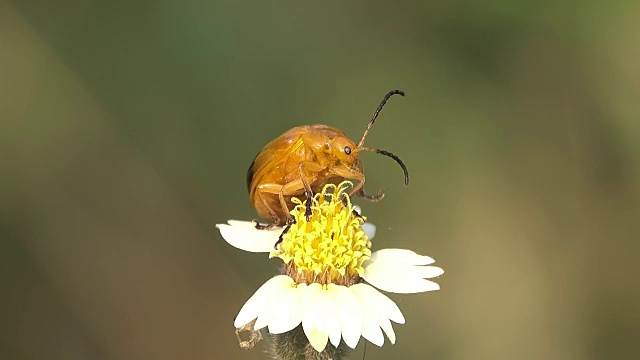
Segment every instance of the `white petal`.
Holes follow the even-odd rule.
[[[223,238],[231,245],[242,250],[253,252],[270,252],[274,250],[274,247],[283,229],[282,227],[276,227],[269,229],[264,229],[260,230],[255,228],[255,224],[251,222],[233,220],[229,220],[227,224],[217,224],[216,226],[219,230]]]
[[[407,294],[423,292],[434,291],[440,290],[440,285],[432,281],[424,279],[415,279],[411,281],[402,282],[397,284],[398,285],[394,292],[401,294]]]
[[[276,304],[274,308],[278,312],[278,316],[274,317],[268,325],[270,334],[281,334],[292,330],[300,324],[302,320],[302,313],[304,306],[305,294],[307,285],[303,283],[289,288],[287,290],[283,290],[280,304]]]
[[[342,286],[336,286],[336,299],[338,315],[342,334],[344,341],[350,348],[354,349],[357,345],[362,334],[362,310],[358,300],[354,294],[346,287]]]
[[[340,322],[336,316],[331,316],[331,319],[327,319],[327,326],[329,339],[332,344],[337,347],[340,343],[341,339],[341,331]],[[335,307],[333,310],[335,311]]]
[[[391,326],[390,320],[400,323],[404,323],[404,317],[395,303],[372,287],[366,284],[357,284],[349,288],[357,298],[363,311],[363,317],[362,336],[378,346],[382,346],[384,342],[384,338],[380,329],[382,327],[392,343],[395,343],[395,334]]]
[[[380,347],[384,344],[384,337],[382,332],[376,321],[373,318],[365,316],[363,319],[362,336],[369,341],[374,344]]]
[[[288,287],[291,287],[294,283],[290,277],[283,275],[279,275],[265,282],[243,306],[236,318],[233,325],[238,328],[247,324],[261,315],[265,305],[273,295],[272,294],[282,291]]]
[[[274,317],[278,315],[277,312],[277,306],[278,302],[281,298],[281,292],[276,291],[272,291],[265,295],[265,299],[261,310],[254,325],[254,330],[259,330],[267,326]]]
[[[378,324],[387,335],[387,336],[392,344],[395,344],[396,340],[395,332],[394,331],[390,321],[388,318],[378,316]]]
[[[408,277],[420,278],[425,279],[437,277],[443,274],[445,272],[442,268],[434,266],[411,266],[403,270]]]
[[[411,250],[403,249],[382,249],[372,254],[372,260],[374,259],[377,261],[392,261],[397,263],[401,263],[409,265],[427,265],[431,264],[436,261],[430,257],[419,255]]]
[[[413,293],[438,290],[440,285],[424,279],[440,276],[445,271],[439,267],[423,265],[433,263],[433,259],[426,256],[421,256],[409,250],[397,249],[383,249],[372,254],[371,258],[363,264],[364,270],[363,278],[369,283],[382,290],[397,293]]]
[[[313,348],[318,352],[322,352],[328,343],[328,335],[325,315],[327,311],[332,311],[332,309],[321,308],[325,301],[326,291],[322,288],[320,284],[314,283],[307,287],[305,294],[305,307],[302,316],[302,324],[304,332]]]
[[[424,279],[423,277],[430,277],[442,275],[443,271],[441,268],[429,266],[421,267],[404,267],[400,265],[392,266],[386,266],[392,264],[379,263],[365,263],[364,266],[365,271],[362,277],[370,284],[382,290],[397,293],[414,293],[438,290],[440,289],[439,285],[435,282]]]
[[[363,314],[363,318],[368,316],[365,311],[369,309],[373,312],[378,313],[397,323],[404,324],[405,319],[397,305],[389,298],[371,286],[363,283],[361,283],[350,287],[349,289],[355,294],[362,306],[364,306]]]
[[[321,305],[326,309],[325,318],[330,342],[336,347],[340,344],[341,338],[341,322],[338,313],[338,309],[343,307],[339,301],[339,297],[341,293],[340,289],[345,287],[333,284],[329,284],[324,292],[327,294],[324,305]]]
[[[297,286],[291,281],[289,286],[282,287],[277,291],[272,291],[264,303],[263,308],[254,325],[254,329],[258,330],[263,328],[268,325],[271,333],[280,333],[288,331],[296,327],[301,322],[302,298],[306,284]],[[271,330],[275,328],[277,332]]]
[[[369,240],[373,239],[376,233],[376,227],[374,224],[370,223],[364,223],[363,225],[362,223],[362,228],[365,233],[369,239]]]

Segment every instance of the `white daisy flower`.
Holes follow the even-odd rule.
[[[435,260],[406,249],[384,249],[371,253],[371,240],[375,234],[375,227],[356,215],[345,190],[347,182],[338,186],[328,185],[313,198],[312,215],[308,222],[304,216],[305,206],[294,198],[297,205],[290,213],[296,220],[284,234],[277,250],[274,247],[284,229],[257,230],[254,223],[231,220],[226,224],[216,225],[225,240],[234,247],[251,252],[269,252],[271,257],[278,257],[284,261],[283,274],[270,279],[257,290],[241,309],[234,322],[236,328],[245,327],[254,321],[253,328],[257,331],[266,327],[271,334],[281,334],[289,332],[300,326],[314,350],[323,352],[329,342],[336,348],[343,341],[349,348],[355,348],[361,336],[380,347],[384,342],[383,331],[391,343],[395,343],[396,338],[391,322],[403,324],[405,319],[398,306],[379,290],[404,294],[439,290],[439,285],[427,279],[436,277],[444,273],[440,267],[430,266]],[[346,205],[339,199],[346,199]]]

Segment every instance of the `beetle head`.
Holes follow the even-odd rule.
[[[348,166],[351,167],[355,166],[358,162],[358,152],[356,151],[357,145],[351,140],[346,136],[338,136],[333,139],[331,143],[330,150],[331,154],[338,160]]]

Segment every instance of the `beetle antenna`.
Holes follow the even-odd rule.
[[[363,150],[377,153],[386,156],[390,157],[398,163],[402,169],[404,173],[404,179],[405,185],[406,187],[409,183],[409,176],[407,168],[400,158],[393,154],[387,151],[368,147],[362,147],[360,146],[355,150],[360,151],[358,150]]]
[[[374,113],[363,135],[363,136],[358,145],[358,147],[362,147],[367,136],[372,126],[375,122],[379,114],[386,103],[391,96],[396,95],[400,95],[404,97],[405,93],[400,90],[392,90],[386,94]]]

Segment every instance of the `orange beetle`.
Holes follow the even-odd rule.
[[[404,96],[404,91],[392,90],[385,96],[373,115],[360,141],[357,145],[341,130],[325,125],[307,125],[292,128],[269,143],[258,153],[248,171],[247,184],[251,203],[256,209],[260,217],[271,220],[271,224],[265,227],[256,223],[256,228],[267,228],[291,223],[292,218],[289,212],[293,207],[290,197],[296,197],[303,201],[322,189],[325,184],[338,184],[345,179],[354,179],[358,182],[350,192],[349,196],[359,196],[372,201],[378,201],[385,195],[382,191],[373,196],[365,195],[363,188],[366,179],[359,155],[359,151],[370,151],[390,157],[398,163],[404,171],[405,185],[409,183],[408,171],[403,162],[396,156],[386,151],[363,146],[368,133],[388,99],[395,94]],[[307,202],[305,216],[311,216],[311,202]]]

